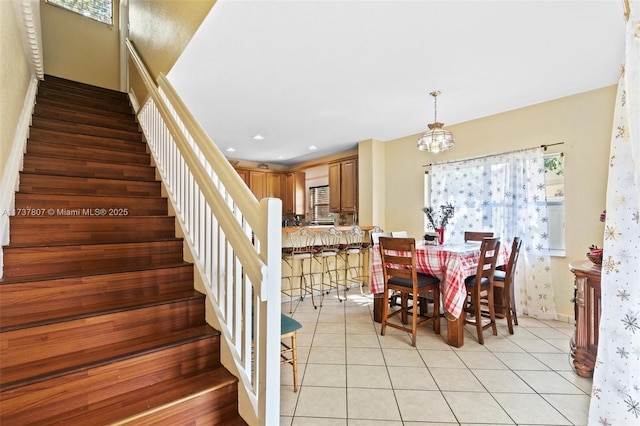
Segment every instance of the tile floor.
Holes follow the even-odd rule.
[[[326,425],[337,426],[392,425],[586,425],[592,380],[577,376],[572,369],[569,353],[569,341],[574,325],[557,321],[541,321],[529,318],[520,318],[514,334],[509,336],[505,320],[498,320],[498,337],[485,332],[485,346],[478,345],[474,327],[466,326],[464,347],[452,348],[428,325],[420,328],[415,347],[410,347],[410,335],[389,327],[385,336],[380,336],[380,324],[372,321],[373,298],[361,295],[355,287],[348,292],[349,299],[339,303],[334,292],[325,297],[323,307],[314,310],[310,297],[301,302],[294,302],[292,316],[302,323],[303,327],[298,333],[299,379],[300,387],[298,393],[293,393],[291,365],[283,365],[281,372],[281,425]],[[441,335],[446,337],[446,321],[442,319]],[[282,304],[283,313],[289,313],[289,302]]]

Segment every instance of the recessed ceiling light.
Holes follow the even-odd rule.
[[[279,159],[284,159],[286,158],[282,155],[280,155],[276,158]]]
[[[264,136],[260,134],[256,134],[253,138],[255,140],[263,140],[264,138]]]
[[[319,149],[315,146],[313,145],[309,147],[309,150],[314,150]]]
[[[228,152],[235,152],[236,150],[234,148],[230,147],[225,150]]]

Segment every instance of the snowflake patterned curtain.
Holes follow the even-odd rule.
[[[632,1],[630,18],[627,23],[625,64],[619,81],[616,99],[609,163],[601,289],[601,316],[598,351],[596,360],[588,424],[608,426],[640,424],[640,202],[640,3]]]
[[[473,159],[433,165],[431,171],[431,206],[435,208],[450,202],[455,208],[455,214],[445,232],[445,241],[462,244],[465,231],[492,231],[510,249],[513,238],[517,236],[524,239],[514,281],[516,313],[542,319],[556,319],[553,288],[551,282],[548,224],[543,149],[537,148]]]

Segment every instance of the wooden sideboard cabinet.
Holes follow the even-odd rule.
[[[593,373],[597,353],[599,328],[601,312],[601,268],[594,266],[590,261],[578,261],[568,265],[575,276],[575,334],[571,341],[571,353],[577,374],[583,377],[590,377]]]

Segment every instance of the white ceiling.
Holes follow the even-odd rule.
[[[404,1],[218,0],[167,77],[220,149],[235,148],[236,152],[224,152],[230,158],[290,165],[355,147],[358,142],[372,138],[384,141],[423,132],[434,117],[432,90],[443,92],[438,99],[438,120],[450,125],[617,83],[624,52],[624,20],[621,0],[473,1]],[[265,137],[261,142],[252,138],[258,133]]]

